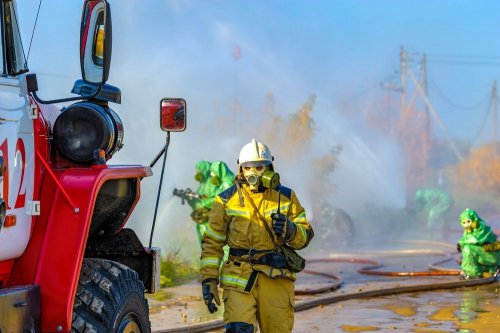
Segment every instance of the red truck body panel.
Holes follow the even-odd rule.
[[[70,331],[71,324],[73,303],[90,226],[95,202],[101,187],[107,180],[129,178],[140,178],[152,175],[150,167],[138,166],[114,166],[110,167],[103,165],[89,168],[75,168],[60,170],[53,170],[59,181],[79,209],[78,213],[71,207],[51,177],[45,172],[41,185],[41,214],[37,219],[32,238],[25,253],[17,259],[8,285],[35,284],[40,285],[41,295],[41,327],[42,331],[54,332],[59,330]],[[129,214],[132,212],[140,196],[140,181],[137,181],[137,195]]]

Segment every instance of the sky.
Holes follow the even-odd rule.
[[[491,141],[493,129],[492,113],[488,113],[493,81],[500,78],[500,1],[410,1],[400,0],[329,1],[269,0],[264,1],[222,0],[217,1],[173,0],[110,0],[113,20],[113,50],[109,82],[122,90],[122,104],[112,106],[122,119],[125,127],[125,145],[112,162],[148,165],[166,140],[158,125],[160,99],[164,97],[184,97],[188,103],[188,130],[183,133],[173,133],[167,159],[165,184],[160,215],[160,234],[179,219],[185,219],[190,211],[170,195],[173,188],[197,187],[192,177],[194,164],[200,159],[223,160],[235,171],[239,149],[259,132],[256,119],[260,118],[269,92],[273,95],[276,113],[284,118],[292,114],[312,95],[316,96],[314,111],[316,135],[311,154],[303,157],[304,162],[335,144],[344,146],[339,167],[334,176],[338,205],[351,208],[357,200],[379,197],[383,205],[403,206],[404,194],[400,146],[370,131],[361,117],[347,116],[345,108],[356,111],[385,97],[399,105],[400,93],[382,89],[381,83],[400,85],[400,53],[402,46],[408,53],[408,66],[418,78],[422,56],[427,55],[428,97],[452,137],[474,144]],[[39,96],[45,100],[69,96],[74,81],[80,78],[78,46],[82,1],[43,0],[30,47],[39,0],[22,0],[17,3],[24,47],[30,70],[38,74]],[[160,170],[156,165],[153,177],[143,181],[142,199],[131,219],[136,226],[150,225]],[[271,147],[279,170],[292,188],[302,189],[301,175],[292,172],[294,165],[280,165],[280,147]],[[434,134],[443,138],[444,131],[433,122]],[[309,208],[314,198],[304,198],[304,205]],[[414,94],[415,86],[408,85],[408,96]],[[147,231],[141,231],[141,239],[147,238]],[[233,54],[236,49],[241,53],[236,59]]]

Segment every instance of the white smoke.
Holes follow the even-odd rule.
[[[113,158],[112,163],[148,165],[165,143],[165,134],[159,128],[159,106],[162,97],[184,97],[187,102],[188,127],[185,133],[172,133],[153,244],[168,249],[196,239],[194,223],[189,218],[190,208],[180,205],[180,199],[171,197],[173,188],[196,188],[193,173],[195,163],[201,159],[225,161],[235,172],[237,158],[240,148],[254,137],[258,139],[259,127],[267,94],[272,91],[276,100],[276,114],[284,118],[294,113],[310,94],[316,94],[317,102],[312,115],[317,126],[317,131],[310,150],[296,165],[286,165],[279,147],[270,147],[276,157],[275,165],[285,185],[296,190],[304,206],[309,210],[317,198],[308,196],[306,180],[311,174],[310,161],[324,154],[334,145],[339,144],[343,146],[338,169],[332,177],[335,184],[334,205],[353,212],[368,201],[400,208],[403,198],[401,159],[397,144],[378,137],[365,128],[342,117],[331,100],[330,79],[315,80],[318,73],[309,73],[307,69],[314,61],[308,57],[306,61],[283,51],[283,45],[272,44],[246,32],[236,22],[220,19],[215,12],[208,11],[206,16],[192,15],[188,9],[195,5],[188,1],[157,1],[146,4],[142,1],[110,1],[113,17],[113,54],[109,82],[122,90],[122,105],[111,105],[123,120],[125,129],[124,148]],[[81,4],[57,1],[44,1],[30,55],[31,70],[43,73],[39,76],[40,96],[46,99],[68,97],[73,81],[80,77],[78,61],[78,46]],[[159,180],[162,158],[155,167],[153,176],[142,180],[141,198],[128,224],[136,230],[143,243],[148,244]],[[27,50],[38,1],[23,2],[21,22],[24,33],[23,39]],[[241,59],[234,59],[230,54],[236,44],[241,48]],[[65,15],[56,19],[53,13],[65,9]],[[256,27],[263,35],[265,28]]]

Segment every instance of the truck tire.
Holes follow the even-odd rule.
[[[121,333],[132,332],[151,333],[150,325],[148,303],[144,295],[144,285],[138,278],[138,273],[126,266],[110,260],[84,258],[79,281],[75,297],[71,332],[86,333]]]

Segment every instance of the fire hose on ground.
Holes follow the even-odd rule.
[[[397,250],[395,251],[384,251],[364,253],[360,252],[331,255],[329,258],[315,258],[306,260],[308,264],[323,263],[346,263],[365,265],[356,271],[361,274],[394,277],[452,276],[460,276],[460,270],[443,268],[440,265],[451,260],[452,256],[446,252],[438,250]],[[404,293],[428,291],[443,289],[450,289],[488,284],[496,281],[496,276],[467,280],[461,280],[441,282],[435,282],[428,284],[399,285],[394,287],[362,291],[348,292],[341,294],[327,295],[301,301],[295,304],[295,312],[307,310],[322,305],[326,305],[343,301],[362,298],[384,296]],[[429,271],[385,271],[375,270],[383,267],[379,262],[369,259],[362,258],[362,256],[385,256],[412,255],[416,254],[445,256],[445,258],[428,265]],[[312,270],[305,270],[300,273],[313,275],[331,279],[332,282],[322,287],[311,289],[299,289],[295,291],[295,295],[315,295],[334,291],[342,285],[342,279],[335,274],[320,272]],[[208,332],[212,330],[221,329],[225,326],[222,319],[208,322],[180,327],[153,331],[156,333]],[[453,248],[451,244],[434,242],[417,241],[411,243],[431,243]]]
[[[433,276],[460,275],[460,270],[443,268],[437,265],[442,264],[451,260],[452,258],[448,253],[438,250],[401,250],[397,251],[383,251],[364,253],[344,253],[340,255],[335,255],[328,258],[310,259],[306,262],[310,264],[317,263],[348,263],[368,265],[356,271],[361,274],[384,276]],[[424,271],[375,271],[382,266],[379,262],[369,259],[359,258],[360,255],[368,255],[373,256],[373,255],[382,256],[412,255],[417,254],[440,255],[445,256],[445,259],[440,260],[429,265],[430,270]],[[341,286],[342,282],[341,278],[334,274],[319,272],[305,269],[302,273],[326,277],[334,281],[326,286],[314,289],[298,290],[294,291],[296,295],[312,295],[336,290]],[[455,247],[447,243],[428,241],[408,241],[403,243],[415,244],[436,245],[448,247],[454,250]]]

